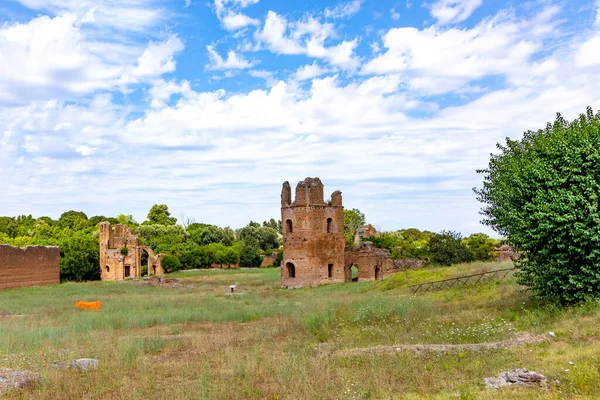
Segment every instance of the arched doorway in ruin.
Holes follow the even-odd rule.
[[[344,270],[345,276],[345,282],[358,282],[359,278],[358,277],[358,265],[354,264],[353,264],[346,266]]]
[[[296,274],[295,273],[295,266],[293,263],[289,262],[286,264],[287,277],[290,278],[295,278]]]
[[[381,267],[379,265],[375,265],[374,276],[375,276],[375,280],[380,280],[381,278]]]
[[[140,248],[139,260],[140,264],[140,276],[148,275],[153,273],[149,267],[149,254],[146,248]]]

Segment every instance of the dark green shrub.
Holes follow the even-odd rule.
[[[458,263],[473,261],[473,255],[462,241],[460,233],[449,231],[443,231],[440,233],[435,235],[430,239],[429,246],[430,257],[432,262],[439,265],[450,265]]]
[[[548,123],[545,129],[525,132],[521,140],[506,139],[506,145],[497,144],[500,154],[492,155],[487,169],[477,172],[485,174],[482,189],[474,189],[484,206],[481,213],[485,216],[483,223],[498,231],[517,250],[522,251],[522,258],[517,263],[519,282],[528,286],[539,298],[568,303],[584,300],[588,296],[600,296],[600,113],[595,114],[589,107],[587,113],[571,122],[566,121],[559,114],[553,124]]]
[[[173,255],[165,255],[162,260],[162,265],[163,267],[167,273],[178,271],[181,267],[181,263],[178,257]]]

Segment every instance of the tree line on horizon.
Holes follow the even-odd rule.
[[[273,219],[260,223],[251,221],[245,226],[236,230],[229,227],[221,227],[210,224],[199,223],[184,217],[180,222],[170,213],[167,205],[156,204],[152,207],[145,221],[139,223],[130,215],[121,214],[116,217],[96,216],[89,217],[81,211],[66,211],[56,221],[46,216],[35,218],[29,214],[15,217],[0,217],[0,243],[21,247],[31,245],[48,245],[61,246],[61,280],[94,280],[100,278],[99,252],[99,223],[106,222],[128,226],[139,239],[140,244],[149,246],[156,253],[164,253],[163,265],[168,273],[180,269],[210,268],[213,264],[232,265],[238,264],[243,267],[259,267],[265,256],[276,254],[273,266],[279,266],[283,255],[281,247],[282,242],[281,221]],[[385,232],[377,238],[368,238],[375,246],[390,250],[392,258],[417,258],[429,261],[437,265],[448,265],[452,263],[491,259],[498,242],[484,234],[472,235],[463,240],[456,232],[443,232],[439,234],[413,229]],[[365,215],[356,209],[344,210],[344,234],[348,244],[352,244],[357,230],[365,224]]]

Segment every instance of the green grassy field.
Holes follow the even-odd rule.
[[[19,289],[0,292],[0,367],[36,370],[43,376],[38,386],[8,393],[15,398],[160,399],[187,398],[227,399],[273,399],[506,398],[597,398],[600,391],[600,304],[593,301],[566,309],[528,301],[528,292],[511,279],[415,297],[408,295],[407,285],[506,267],[510,264],[478,263],[399,273],[381,282],[351,283],[292,290],[279,289],[279,269],[190,271],[169,275],[182,281],[182,287],[149,287],[130,282],[66,284],[49,287]],[[385,354],[338,355],[341,351],[381,345],[480,343],[510,339],[519,331],[549,338],[542,343],[491,350],[445,352],[417,352],[406,350]],[[527,368],[545,374],[551,382],[550,388],[486,390],[482,379],[514,368]],[[100,370],[89,373],[51,368],[54,360],[68,361],[82,356],[100,359]],[[75,310],[74,302],[102,300],[102,310],[92,311]],[[238,284],[237,295],[227,294],[229,284]]]

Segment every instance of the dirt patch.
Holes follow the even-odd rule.
[[[156,276],[146,277],[141,280],[131,280],[126,282],[137,284],[145,286],[166,287],[174,287],[193,288],[193,285],[184,285],[180,280],[172,278],[163,278]]]
[[[25,315],[21,314],[14,314],[4,313],[0,313],[0,319],[11,318],[16,318],[25,317]]]
[[[326,346],[321,346],[317,349],[319,357],[327,357],[331,356],[342,357],[353,356],[365,354],[378,354],[393,353],[401,351],[428,352],[443,352],[474,351],[500,349],[540,343],[547,341],[547,337],[543,335],[536,335],[526,332],[519,332],[512,338],[504,341],[488,342],[472,344],[420,344],[387,346],[377,346],[362,348],[348,349],[336,351],[327,351]]]

